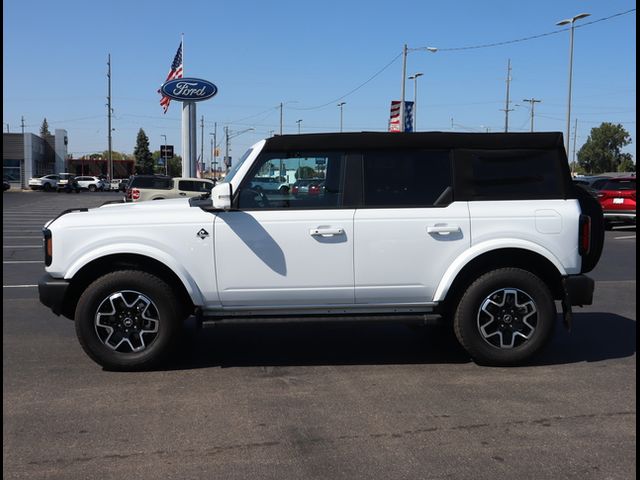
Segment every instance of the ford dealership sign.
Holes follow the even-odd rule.
[[[176,100],[186,102],[200,101],[208,99],[216,95],[218,88],[212,83],[203,79],[191,78],[181,78],[169,81],[162,85],[161,90],[162,94]]]

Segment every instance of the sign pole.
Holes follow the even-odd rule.
[[[195,78],[184,78],[171,80],[162,85],[161,92],[163,95],[175,100],[182,102],[182,177],[196,177],[197,165],[198,160],[196,155],[197,139],[196,102],[208,99],[216,95],[218,90],[216,86],[208,81]]]
[[[184,101],[182,113],[182,177],[195,177],[196,171],[195,159],[196,149],[196,107],[195,102],[189,101]]]

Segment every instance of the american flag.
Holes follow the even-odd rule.
[[[173,61],[168,75],[164,83],[174,79],[183,77],[182,50],[182,42],[181,42]],[[160,105],[161,105],[165,114],[168,110],[171,98],[163,95],[160,101]],[[162,92],[159,89],[158,92]]]

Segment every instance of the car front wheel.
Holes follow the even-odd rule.
[[[142,370],[156,367],[165,359],[171,348],[180,329],[181,317],[178,301],[171,288],[161,279],[145,272],[133,270],[125,270],[108,273],[94,281],[81,296],[75,312],[75,320],[76,332],[81,345],[87,354],[96,362],[108,370]]]
[[[476,362],[483,364],[502,366],[511,366],[521,364],[530,358],[544,346],[552,335],[556,321],[556,311],[553,297],[547,286],[539,277],[525,270],[513,268],[504,268],[488,272],[472,283],[462,297],[457,307],[454,318],[454,328],[458,340]]]

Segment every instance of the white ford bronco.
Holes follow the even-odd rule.
[[[39,283],[40,301],[55,313],[75,320],[77,336],[88,356],[107,369],[148,369],[166,360],[185,319],[194,314],[199,323],[251,318],[329,316],[437,316],[450,321],[460,343],[478,364],[513,365],[524,363],[548,341],[557,322],[556,301],[562,306],[565,324],[570,325],[572,305],[591,305],[595,282],[584,274],[594,268],[601,254],[604,237],[603,215],[597,200],[571,182],[561,133],[464,134],[432,132],[424,133],[355,133],[276,136],[255,144],[209,194],[193,198],[129,204],[106,204],[99,208],[67,210],[44,226],[45,275]],[[310,176],[323,179],[323,187],[312,194],[297,197],[287,188],[275,190],[255,189],[255,180],[275,173],[292,180]]]

